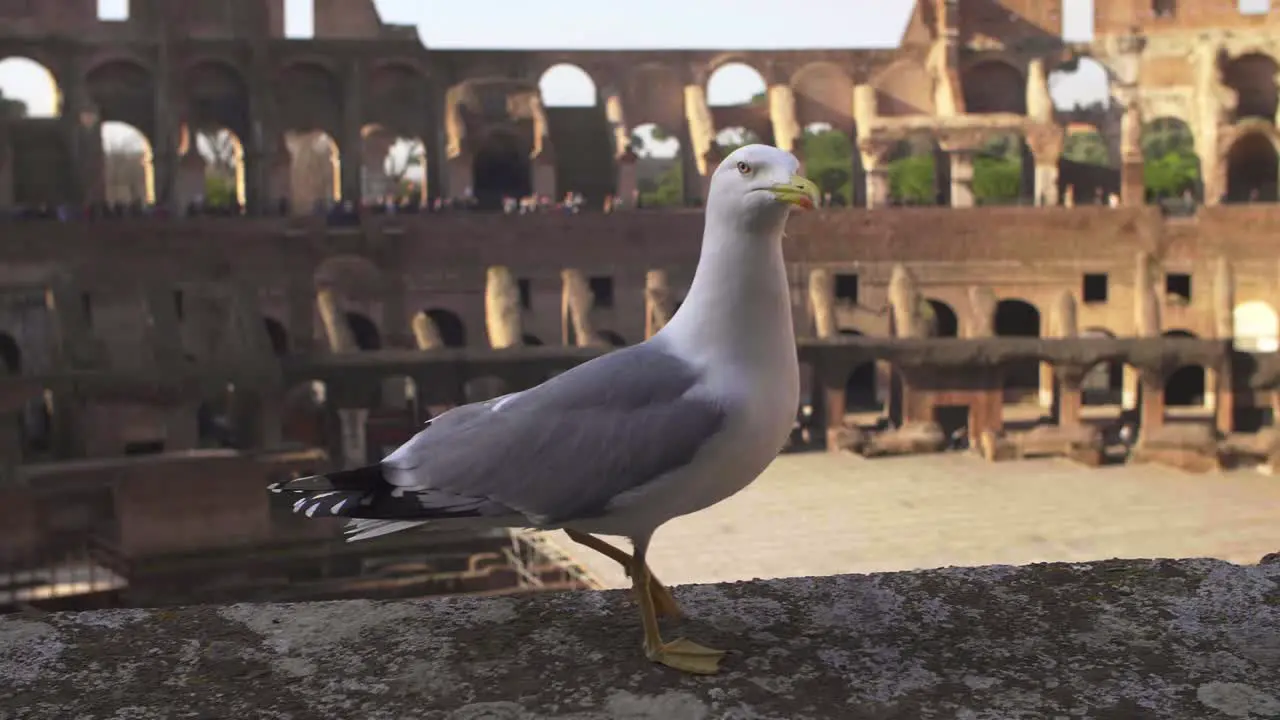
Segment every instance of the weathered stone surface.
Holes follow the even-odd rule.
[[[467,598],[390,602],[346,602],[79,613],[0,619],[0,718],[338,718],[397,719],[658,718],[669,720],[712,718],[1067,718],[1274,718],[1280,715],[1280,565],[1238,566],[1211,560],[1157,560],[978,568],[681,587],[675,593],[691,616],[682,629],[697,640],[730,649],[722,674],[709,678],[687,677],[641,658],[637,616],[626,592],[579,592],[515,598]]]

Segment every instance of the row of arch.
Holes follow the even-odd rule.
[[[1238,350],[1251,352],[1280,352],[1280,314],[1266,301],[1246,301],[1233,309],[1234,343]],[[876,362],[866,362],[853,369],[846,382],[846,408],[849,413],[882,413],[888,409]],[[996,337],[1040,337],[1043,328],[1040,310],[1030,303],[1016,298],[998,301],[994,324]],[[1083,401],[1086,406],[1121,405],[1123,388],[1123,365],[1115,361],[1103,361],[1089,371],[1083,382]],[[1208,398],[1206,368],[1199,366],[1184,366],[1175,370],[1166,380],[1165,404],[1172,407],[1205,407]],[[1042,385],[1040,361],[1031,360],[1007,366],[1004,375],[1006,403],[1017,405],[1026,402],[1037,394]],[[932,315],[931,337],[957,337],[959,328],[955,311],[944,301],[928,299]],[[1115,334],[1104,328],[1085,328],[1079,334],[1084,338],[1115,338]],[[1164,332],[1165,337],[1195,338],[1195,334],[1186,330],[1174,329]],[[843,334],[862,335],[854,330],[841,330]]]

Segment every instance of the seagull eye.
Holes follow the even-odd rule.
[[[750,165],[744,161],[739,161],[736,166],[738,171],[742,174],[746,175],[751,173],[752,169]]]

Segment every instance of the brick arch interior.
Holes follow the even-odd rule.
[[[289,333],[284,324],[279,320],[270,316],[263,316],[264,327],[266,332],[273,352],[275,356],[280,357],[287,355],[290,351]]]
[[[1200,407],[1206,404],[1207,375],[1206,370],[1203,366],[1193,365],[1185,365],[1174,370],[1165,377],[1164,400],[1166,407]],[[1163,333],[1163,337],[1172,338],[1195,338],[1196,334],[1182,329],[1173,329]]]
[[[141,65],[131,60],[118,59],[104,62],[92,68],[85,76],[86,90],[98,114],[100,121],[125,123],[135,128],[154,144],[155,134],[155,109],[154,104],[155,90],[151,73]]]
[[[924,67],[913,62],[902,62],[892,66],[872,82],[876,92],[877,113],[882,116],[897,117],[919,115],[934,115],[935,105],[932,91],[933,81]]]
[[[930,335],[934,337],[959,337],[959,321],[957,313],[950,305],[943,301],[937,299],[929,298],[927,302],[933,314]]]
[[[3,362],[4,368],[7,374],[14,375],[21,374],[23,367],[23,360],[21,347],[13,335],[6,332],[0,332],[0,362]]]
[[[1238,203],[1263,201],[1274,202],[1278,197],[1278,157],[1274,138],[1267,132],[1261,130],[1244,133],[1233,142],[1226,154],[1227,172],[1227,202]]]
[[[1221,81],[1237,95],[1237,103],[1234,115],[1236,120],[1247,118],[1255,118],[1271,123],[1275,122],[1279,97],[1277,89],[1276,74],[1280,70],[1280,66],[1274,58],[1262,53],[1248,53],[1223,63],[1221,71]]]
[[[1027,111],[1024,74],[1012,65],[1002,60],[986,60],[970,66],[962,71],[961,78],[966,113],[974,114],[1003,113],[1025,115]]]
[[[183,118],[185,124],[198,131],[213,131],[226,128],[241,138],[250,137],[250,106],[247,84],[241,72],[231,64],[218,60],[206,60],[195,63],[187,69],[183,76],[185,103]]]
[[[445,347],[466,347],[468,343],[468,337],[466,325],[459,314],[451,310],[436,307],[423,310],[424,314],[433,322]],[[525,344],[542,344],[540,343],[529,343]]]
[[[284,66],[278,74],[276,84],[276,104],[281,126],[284,130],[299,132],[324,132],[336,140],[342,137],[342,84],[331,71],[318,63],[306,62],[295,62]]]
[[[1031,303],[1021,299],[1002,299],[997,304],[994,321],[994,334],[999,337],[1040,337],[1042,330],[1042,321],[1041,314],[1037,307]],[[1006,390],[1021,393],[1039,388],[1040,380],[1039,368],[1040,364],[1036,359],[1007,364],[1004,369],[1004,386]]]

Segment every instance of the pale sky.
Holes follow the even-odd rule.
[[[385,22],[416,25],[427,47],[445,49],[492,48],[638,49],[655,48],[758,49],[797,48],[883,48],[897,46],[911,10],[913,0],[814,0],[786,5],[774,0],[646,0],[642,6],[596,0],[556,0],[533,7],[510,1],[510,13],[495,12],[491,3],[450,0],[375,0]],[[33,116],[50,115],[55,95],[39,69],[27,61],[8,59],[0,63],[0,88],[6,96],[26,101]],[[714,105],[739,103],[764,89],[759,76],[744,66],[725,66],[708,82],[708,100]],[[1052,76],[1051,91],[1060,106],[1104,98],[1107,88],[1101,67],[1087,67],[1073,76]],[[553,70],[540,83],[548,106],[591,104],[592,89],[577,73]],[[1094,0],[1064,0],[1065,35],[1072,40],[1089,39]],[[291,37],[309,37],[312,29],[311,0],[286,0],[286,33]],[[100,18],[121,19],[127,16],[128,0],[99,0]],[[1267,0],[1241,0],[1247,4]]]

